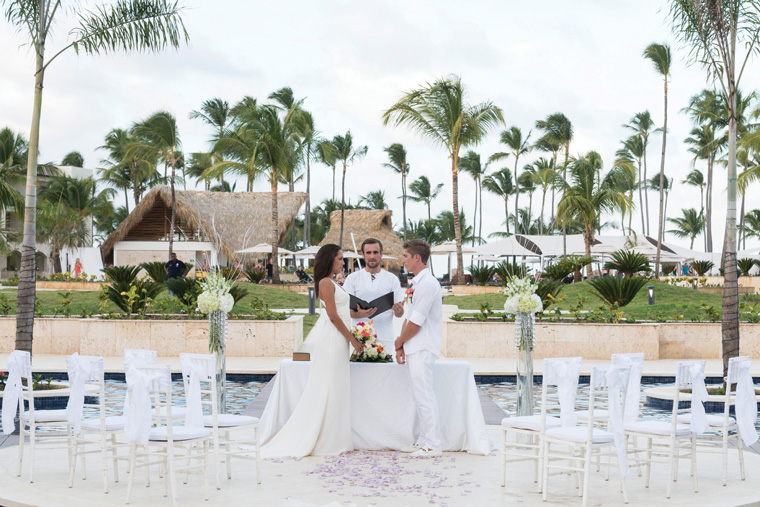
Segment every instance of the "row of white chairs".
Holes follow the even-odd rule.
[[[598,470],[604,463],[609,480],[609,468],[618,468],[623,501],[628,502],[625,480],[629,460],[634,463],[640,477],[645,467],[645,487],[649,488],[652,463],[663,462],[668,466],[666,497],[670,499],[672,483],[677,481],[679,460],[689,459],[694,491],[698,492],[696,465],[698,447],[722,453],[723,485],[727,485],[729,448],[737,449],[741,480],[746,480],[743,451],[744,443],[755,441],[757,436],[754,424],[757,415],[752,380],[749,370],[751,363],[747,356],[730,358],[727,374],[723,415],[705,415],[704,402],[708,399],[705,384],[705,361],[682,361],[677,364],[671,419],[667,421],[640,419],[640,391],[644,354],[614,354],[609,365],[593,367],[590,376],[588,410],[575,411],[575,401],[580,375],[581,357],[544,359],[540,415],[509,417],[502,420],[502,486],[506,485],[508,463],[530,461],[534,462],[534,481],[546,501],[550,475],[573,473],[584,507],[587,503],[589,478],[593,460]],[[560,416],[548,415],[548,406],[558,398],[560,409]],[[682,409],[683,391],[692,390],[690,407]],[[737,403],[737,394],[741,395],[742,388],[752,392],[745,404]],[[738,411],[747,411],[742,425]],[[733,406],[737,411],[736,418],[729,413]],[[549,387],[556,387],[556,392],[550,394]]]
[[[66,357],[70,388],[69,401],[66,410],[34,410],[35,392],[31,369],[31,358],[28,352],[14,351],[9,358],[9,377],[3,401],[3,430],[7,433],[13,430],[16,400],[14,394],[18,392],[19,430],[18,477],[22,472],[27,437],[29,441],[29,480],[34,483],[34,460],[38,448],[67,448],[69,487],[73,487],[78,460],[82,479],[86,478],[85,455],[100,453],[104,493],[108,493],[110,464],[114,482],[119,482],[119,461],[127,462],[129,477],[126,500],[129,504],[136,468],[146,468],[146,484],[150,485],[152,466],[164,480],[165,497],[170,486],[173,505],[178,503],[176,473],[202,474],[206,499],[208,458],[213,455],[216,488],[221,489],[219,463],[225,461],[227,476],[231,480],[233,458],[256,461],[256,481],[260,484],[258,418],[217,412],[216,356],[209,354],[180,354],[186,407],[175,405],[172,389],[171,366],[159,364],[155,350],[125,350],[125,373],[127,388],[122,415],[109,415],[106,408],[104,360],[100,357],[73,355]],[[85,408],[93,409],[98,417],[84,418]],[[84,403],[96,393],[97,403]],[[40,432],[39,427],[49,427],[49,431]]]

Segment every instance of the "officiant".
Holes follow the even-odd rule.
[[[373,238],[368,238],[361,244],[361,251],[365,266],[360,270],[350,274],[345,281],[343,287],[349,294],[366,302],[372,302],[387,295],[392,294],[393,304],[383,312],[383,307],[371,307],[367,308],[351,305],[351,311],[352,323],[355,325],[362,321],[373,320],[378,342],[384,347],[389,354],[393,354],[396,335],[393,326],[393,317],[402,318],[404,311],[404,294],[397,276],[381,268],[381,262],[383,254],[383,247],[380,240]]]

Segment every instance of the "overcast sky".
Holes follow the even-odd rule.
[[[446,152],[406,130],[383,127],[380,115],[408,90],[447,74],[459,74],[468,88],[470,103],[490,100],[503,109],[507,126],[517,125],[527,134],[537,120],[561,111],[574,123],[573,154],[600,151],[608,171],[621,141],[631,133],[622,127],[637,112],[649,109],[659,127],[663,118],[663,80],[640,54],[650,42],[672,43],[674,59],[670,88],[666,173],[677,181],[668,206],[669,216],[679,215],[680,208],[699,207],[699,191],[680,184],[693,165],[683,141],[692,126],[681,110],[691,97],[707,85],[703,69],[685,64],[686,51],[675,44],[667,22],[664,0],[595,0],[515,2],[474,0],[336,1],[186,0],[185,22],[191,39],[190,46],[158,55],[77,56],[72,50],[51,65],[46,74],[41,133],[41,161],[58,161],[72,149],[83,153],[87,167],[98,167],[105,153],[97,150],[110,128],[124,128],[162,108],[176,114],[185,152],[208,151],[211,129],[187,116],[205,100],[217,96],[233,104],[246,94],[263,101],[270,92],[289,85],[314,115],[318,129],[328,137],[351,130],[357,143],[369,145],[368,157],[350,167],[345,188],[352,202],[373,189],[384,189],[397,225],[401,221],[400,177],[381,166],[386,160],[383,148],[397,141],[406,146],[411,167],[410,181],[422,175],[446,185],[432,212],[451,209],[451,174]],[[3,71],[0,75],[0,125],[28,134],[32,110],[33,56],[14,29],[3,21],[0,37]],[[714,245],[721,245],[725,207],[725,170],[717,169],[714,196]],[[500,199],[484,192],[484,235],[503,228],[503,205]],[[331,170],[319,165],[314,168],[313,203],[331,196]],[[475,186],[466,174],[460,177],[460,199],[471,225]],[[66,42],[71,20],[59,24],[47,49],[51,55]],[[484,158],[502,149],[495,130],[476,150]],[[656,135],[650,145],[649,174],[659,169],[661,136]],[[759,81],[758,60],[751,63],[742,82],[746,91]],[[651,234],[656,235],[657,196],[650,194]],[[415,220],[425,217],[423,204],[409,203],[408,216]],[[539,156],[535,152],[520,160],[520,167]],[[668,236],[666,240],[688,246],[688,241]],[[259,182],[254,189],[267,192],[267,183]],[[747,209],[756,207],[752,198]]]

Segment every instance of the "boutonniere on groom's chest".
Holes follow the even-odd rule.
[[[407,303],[412,303],[413,296],[414,292],[414,287],[410,285],[410,287],[406,289],[405,293],[406,295],[405,299]]]

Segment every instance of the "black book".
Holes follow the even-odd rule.
[[[359,309],[378,308],[373,316],[375,316],[391,309],[394,303],[394,294],[392,291],[382,296],[377,298],[370,302],[364,300],[353,295],[350,295],[350,310],[357,311]]]

